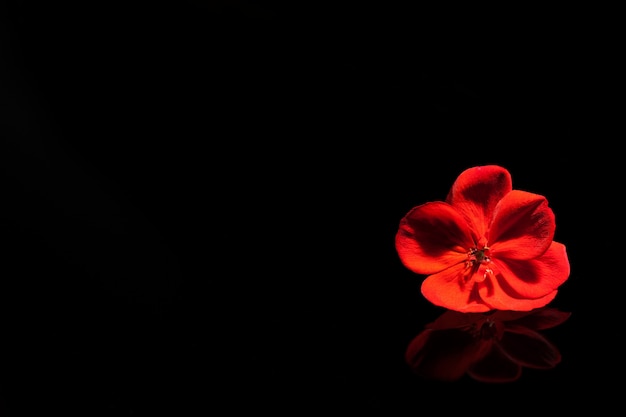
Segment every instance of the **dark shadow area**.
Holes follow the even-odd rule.
[[[0,220],[0,410],[8,417],[51,414],[90,416],[186,416],[249,410],[287,413],[374,411],[415,415],[432,405],[453,412],[493,409],[495,399],[525,412],[563,412],[565,406],[614,409],[614,375],[621,375],[621,258],[623,152],[620,147],[622,83],[613,36],[588,37],[575,22],[593,23],[588,11],[500,10],[500,19],[486,19],[482,10],[443,10],[378,2],[314,3],[192,0],[177,2],[50,3],[45,2],[2,4],[0,12],[0,178],[2,209]],[[524,366],[520,377],[506,384],[484,384],[466,375],[453,382],[426,380],[414,374],[404,358],[408,345],[425,327],[446,313],[422,298],[419,278],[401,265],[393,244],[400,219],[415,205],[444,199],[456,176],[468,167],[496,163],[510,170],[515,188],[545,195],[557,218],[555,240],[566,245],[572,272],[547,311],[572,313],[566,322],[540,332],[558,351],[511,341],[504,351],[515,358],[509,380],[521,362],[556,366],[547,370]]]

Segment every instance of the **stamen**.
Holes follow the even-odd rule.
[[[493,270],[490,268],[486,268],[484,273],[483,275],[483,279],[488,279],[486,278],[493,279],[495,278]]]
[[[493,279],[495,275],[492,269],[488,266],[491,262],[491,259],[487,252],[491,249],[485,244],[481,250],[476,247],[470,248],[467,254],[467,259],[465,262],[465,270],[463,273],[463,280],[466,282],[472,279],[476,282],[481,282],[488,278]]]

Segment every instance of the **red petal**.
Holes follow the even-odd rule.
[[[545,296],[537,298],[519,298],[515,296],[515,294],[508,293],[497,283],[490,287],[484,286],[479,289],[480,298],[494,309],[503,310],[528,311],[545,306],[555,298],[557,294],[557,290],[555,290]]]
[[[473,244],[471,232],[467,224],[456,210],[445,202],[432,202],[415,207],[402,219],[395,239],[396,249],[403,264],[409,269],[418,274],[429,274],[438,272],[453,265],[463,262],[467,259],[467,251]]]
[[[522,261],[522,260],[503,259],[499,258],[493,260],[499,272],[498,278],[506,281],[506,285],[514,292],[517,298],[536,298],[541,297],[551,292],[556,289],[568,279],[570,271],[569,261],[567,255],[565,247],[563,244],[553,241],[548,250],[540,258]]]
[[[553,212],[549,207],[545,197],[535,194],[517,190],[513,190],[504,197],[496,207],[493,220],[489,230],[488,240],[491,251],[491,256],[495,258],[506,258],[523,260],[536,258],[544,253],[549,247],[555,233],[555,218]]]
[[[485,236],[494,211],[499,201],[512,190],[512,181],[509,172],[504,168],[494,165],[488,165],[470,168],[461,173],[454,183],[447,197],[446,201],[455,207],[465,218],[479,238]]]
[[[421,291],[425,298],[434,304],[448,309],[467,313],[470,312],[485,312],[491,310],[490,307],[482,303],[473,290],[474,285],[473,282],[465,284],[462,276],[465,269],[465,264],[460,264],[449,268],[439,273],[431,275],[424,280],[421,287]]]

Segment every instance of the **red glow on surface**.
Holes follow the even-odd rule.
[[[561,362],[561,354],[555,345],[541,334],[542,330],[560,325],[570,317],[571,313],[560,311],[554,308],[542,308],[528,312],[498,311],[487,313],[461,313],[449,310],[424,328],[409,344],[405,353],[405,361],[415,373],[425,378],[446,381],[455,381],[466,375],[481,382],[498,383],[511,382],[520,378],[523,368],[542,369],[552,369]]]

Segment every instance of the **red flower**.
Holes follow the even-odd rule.
[[[555,327],[568,319],[571,313],[563,312],[553,308],[544,308],[528,312],[499,311],[487,313],[461,313],[448,310],[428,326],[410,342],[405,353],[405,359],[413,372],[425,378],[446,381],[458,380],[466,374],[478,381],[496,383],[516,381],[521,376],[523,368],[544,369],[551,369],[561,362],[561,355],[557,347],[541,334],[540,330]]]
[[[461,173],[452,186],[445,201],[431,202],[415,207],[401,220],[395,241],[397,251],[403,264],[417,274],[428,275],[421,285],[422,294],[435,305],[462,312],[485,312],[491,310],[509,310],[526,311],[545,306],[556,297],[558,287],[568,279],[570,268],[565,246],[553,240],[555,229],[555,217],[544,196],[513,189],[511,177],[507,170],[499,166],[488,165],[470,168]]]

